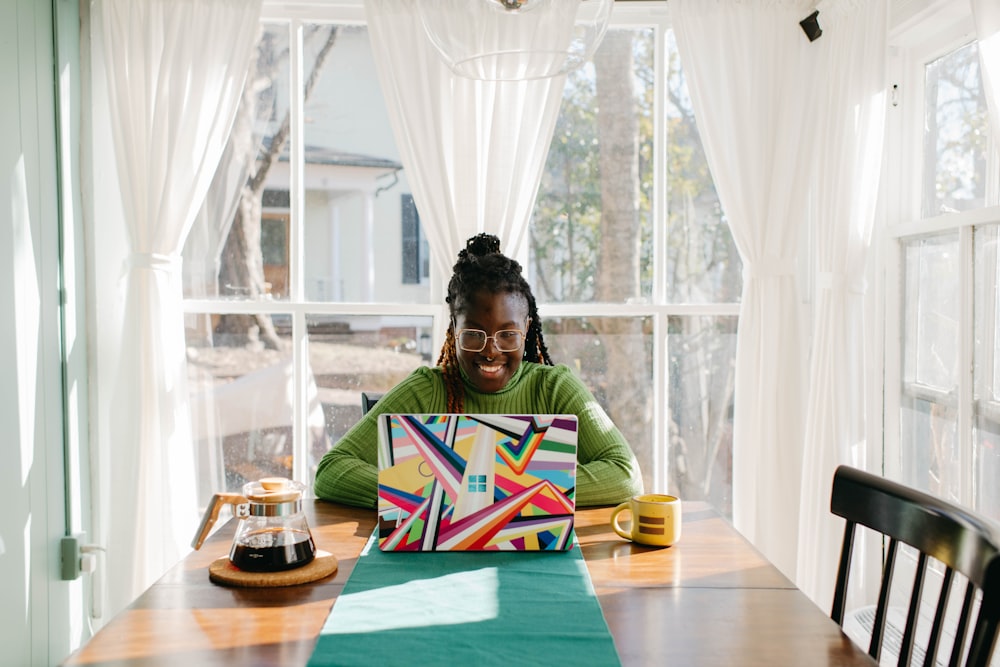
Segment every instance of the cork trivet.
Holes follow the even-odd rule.
[[[228,556],[219,557],[209,565],[209,578],[214,583],[227,586],[242,587],[277,587],[303,584],[319,580],[335,573],[338,568],[338,561],[333,554],[317,549],[315,557],[311,562],[303,566],[289,570],[276,572],[249,572],[238,569],[231,562]]]

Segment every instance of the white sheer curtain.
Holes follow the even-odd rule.
[[[127,604],[185,553],[197,524],[192,442],[188,405],[181,287],[180,250],[219,162],[243,86],[249,54],[258,32],[261,0],[98,0],[94,10],[99,13],[118,178],[130,251],[124,271],[123,334],[110,444],[101,464],[101,539],[107,547],[108,599],[111,613]]]
[[[525,81],[482,81],[453,76],[427,37],[416,10],[415,0],[365,0],[370,38],[380,81],[400,155],[440,275],[449,276],[457,253],[468,238],[482,231],[496,234],[506,255],[517,255],[522,246],[560,106],[565,76]],[[454,28],[473,32],[477,29],[466,16],[466,25],[452,24]]]
[[[797,583],[821,608],[830,609],[844,523],[830,514],[830,491],[834,471],[839,464],[866,466],[864,278],[873,225],[881,164],[885,119],[888,4],[881,0],[836,0],[823,3],[819,18],[824,35],[812,46],[818,56],[816,122],[812,149],[818,157],[813,192],[817,276],[806,424],[798,555]],[[880,443],[880,423],[873,441]]]
[[[186,238],[183,250],[183,256],[186,292],[195,297],[218,296],[218,278],[222,251],[231,228],[243,188],[246,184],[256,155],[261,133],[254,130],[255,97],[252,91],[244,94],[228,140],[208,191]]]
[[[677,45],[691,94],[692,104],[715,184],[745,268],[736,356],[733,481],[734,524],[791,579],[795,576],[804,410],[804,360],[796,272],[799,236],[806,217],[806,196],[813,157],[810,142],[804,140],[811,132],[808,94],[813,78],[811,46],[798,23],[813,10],[814,0],[671,0],[671,7]]]
[[[982,73],[990,116],[990,127],[995,138],[1000,138],[1000,4],[995,0],[970,0],[975,23]]]

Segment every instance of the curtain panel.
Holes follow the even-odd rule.
[[[415,0],[365,0],[365,8],[374,57],[391,125],[436,266],[441,276],[449,277],[457,254],[469,237],[484,231],[499,236],[504,253],[515,257],[521,252],[561,102],[565,75],[524,81],[487,81],[458,77],[450,71],[424,31]],[[449,22],[449,28],[477,35],[474,12],[456,11]]]
[[[807,400],[799,525],[797,583],[820,607],[828,610],[832,602],[836,571],[843,535],[843,521],[830,513],[831,484],[835,468],[842,463],[865,469],[868,438],[865,420],[866,392],[864,303],[866,262],[872,234],[882,158],[886,108],[888,3],[881,0],[837,0],[824,3],[818,17],[824,34],[812,47],[819,59],[815,82],[817,126],[812,136],[812,151],[819,157],[812,186],[816,279],[808,396]],[[871,441],[880,444],[880,424]],[[862,584],[863,576],[853,580]]]
[[[251,86],[246,86],[226,145],[207,193],[185,240],[183,254],[185,293],[196,298],[208,298],[218,296],[218,280],[222,253],[237,211],[241,194],[251,174],[257,150],[262,138],[263,123],[257,122],[257,98]]]
[[[94,48],[101,49],[108,88],[111,127],[129,251],[123,270],[122,342],[108,443],[94,466],[99,493],[98,532],[107,549],[109,614],[127,605],[187,551],[197,523],[194,459],[188,404],[180,254],[186,236],[209,187],[227,139],[244,83],[248,59],[259,29],[260,0],[97,0],[93,9],[100,18],[100,35]]]
[[[812,131],[809,84],[814,78],[814,56],[798,22],[813,11],[814,0],[761,0],[741,2],[722,0],[671,0],[677,46],[691,92],[692,104],[714,182],[745,269],[737,342],[733,458],[734,525],[792,580],[795,576],[805,393],[802,327],[796,271],[800,233],[806,221],[809,178],[815,156],[806,138]]]

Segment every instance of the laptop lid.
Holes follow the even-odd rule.
[[[575,415],[385,414],[378,416],[378,541],[382,551],[566,550],[572,547],[577,465],[577,419]]]

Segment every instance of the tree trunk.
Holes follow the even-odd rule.
[[[598,107],[599,162],[601,173],[601,229],[596,284],[596,297],[599,302],[620,303],[640,296],[639,133],[633,79],[632,41],[630,32],[610,30],[594,58]],[[651,446],[648,420],[652,403],[649,388],[649,362],[644,354],[635,349],[644,339],[641,321],[634,318],[598,318],[592,320],[607,356],[607,382],[610,389],[607,393],[608,411],[641,460],[652,460],[647,450]]]
[[[245,187],[222,253],[219,279],[221,295],[253,300],[261,298],[266,293],[260,240],[261,230],[261,190],[253,192],[249,187]],[[231,346],[253,345],[260,341],[269,349],[280,349],[280,342],[270,317],[264,314],[227,314],[221,316],[214,331],[216,343]]]

